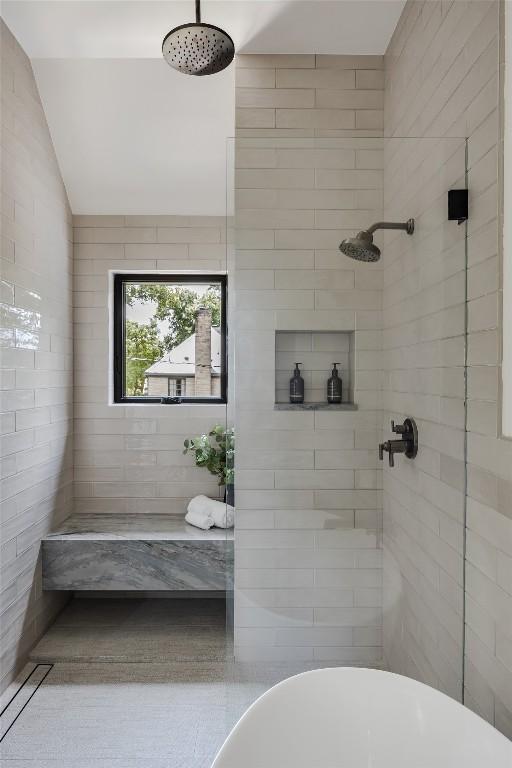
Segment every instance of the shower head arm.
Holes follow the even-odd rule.
[[[201,23],[201,15],[200,4],[200,0],[195,0],[196,23],[199,24]]]
[[[410,219],[406,222],[401,223],[399,222],[378,222],[369,227],[366,231],[371,234],[380,229],[397,230],[403,230],[407,232],[407,234],[412,235],[414,231],[414,219]]]

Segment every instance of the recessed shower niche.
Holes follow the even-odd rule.
[[[354,332],[348,331],[276,331],[275,346],[275,409],[308,409],[319,407],[338,409],[354,408],[354,360],[355,356],[354,343]],[[342,403],[338,405],[327,403],[327,381],[331,375],[333,363],[337,363],[338,372],[342,382]],[[296,363],[300,364],[301,374],[304,380],[304,404],[290,404],[289,385]]]

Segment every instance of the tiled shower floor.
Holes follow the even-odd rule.
[[[108,766],[127,768],[208,768],[228,729],[224,665],[190,662],[182,664],[156,663],[109,663],[98,664],[56,663],[44,681],[7,734],[1,745],[2,766],[9,768],[102,768]]]
[[[272,684],[304,668],[232,665],[226,652],[224,608],[220,601],[118,600],[73,600],[34,650],[33,661],[40,664],[33,675],[34,683],[20,693],[17,706],[20,713],[0,744],[1,768],[208,768],[228,732],[249,704]]]

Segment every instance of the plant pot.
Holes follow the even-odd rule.
[[[224,502],[234,507],[235,505],[235,488],[234,484],[229,484],[225,486],[224,498]]]

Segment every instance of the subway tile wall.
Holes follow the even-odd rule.
[[[383,431],[388,438],[391,418],[398,422],[411,415],[418,425],[419,451],[414,461],[399,456],[393,469],[384,465],[384,645],[387,663],[391,670],[417,678],[461,700],[462,688],[463,608],[464,472],[465,227],[446,220],[446,189],[464,186],[465,139],[386,139],[385,190],[385,220],[416,219],[413,237],[400,233],[387,237],[384,252],[383,330],[384,384]]]
[[[42,593],[39,552],[41,538],[72,511],[72,246],[71,217],[66,194],[29,60],[4,23],[0,20],[2,85],[2,154],[1,333],[1,523],[0,692],[10,683],[32,647],[62,606],[64,598]]]
[[[512,733],[512,520],[511,508],[512,442],[500,437],[499,367],[500,235],[498,226],[499,76],[499,4],[496,0],[472,0],[468,2],[408,2],[386,55],[385,134],[401,136],[468,136],[470,215],[468,226],[468,306],[467,521],[465,702],[510,737]],[[394,628],[385,617],[384,648],[393,667],[451,690],[455,684],[454,660],[458,668],[461,642],[455,631],[462,611],[461,574],[460,494],[463,487],[463,384],[461,380],[463,353],[460,270],[462,263],[459,241],[449,244],[455,233],[444,224],[437,230],[421,206],[415,211],[403,201],[402,214],[420,215],[421,229],[432,233],[429,266],[426,248],[401,241],[389,249],[384,272],[385,345],[394,355],[414,349],[423,356],[422,341],[436,340],[438,351],[427,348],[431,363],[428,368],[418,367],[400,383],[391,370],[386,376],[385,419],[418,403],[421,409],[420,434],[425,445],[421,469],[414,473],[404,467],[384,474],[384,603],[395,602],[394,620],[401,622],[403,637],[400,658],[393,653]],[[432,172],[442,173],[445,183],[456,181],[457,172],[447,152],[448,139],[429,157]],[[404,281],[414,291],[414,303],[436,308],[431,323],[422,308],[409,313],[410,327],[398,322],[393,312],[407,306]],[[416,181],[412,172],[403,181],[413,203]],[[394,176],[392,156],[385,163],[385,188]],[[412,157],[405,142],[401,148],[402,160]],[[439,199],[440,211],[445,212],[445,190]],[[421,550],[421,560],[409,556]],[[423,252],[423,266],[416,259]]]
[[[240,55],[236,61],[236,125],[238,137],[256,136],[381,136],[383,127],[384,82],[383,57],[377,56],[308,55]],[[332,165],[316,166],[320,168],[337,168],[344,154],[340,153]],[[293,175],[285,174],[292,185]]]
[[[226,408],[222,405],[113,405],[109,403],[109,385],[112,375],[109,363],[109,273],[126,271],[205,272],[226,270],[226,220],[221,217],[152,216],[74,216],[74,299],[75,367],[74,412],[75,436],[74,471],[75,508],[77,512],[150,513],[184,515],[190,497],[202,493],[215,497],[220,493],[215,478],[204,469],[196,467],[192,455],[183,456],[183,439],[209,430],[216,424],[226,424]]]
[[[234,313],[236,384],[235,418],[237,434],[236,475],[237,524],[235,534],[235,642],[237,658],[242,661],[300,661],[306,664],[343,663],[379,664],[382,656],[381,480],[377,457],[381,375],[381,317],[382,269],[347,260],[338,250],[340,240],[381,217],[383,180],[383,61],[381,57],[250,56],[237,57],[237,133],[235,157],[236,240]],[[286,331],[296,331],[295,340],[332,342],[342,330],[354,336],[354,399],[360,408],[357,412],[274,412],[277,338],[279,359],[285,354]],[[325,371],[315,371],[316,393],[324,393],[333,360],[325,358]],[[293,355],[290,351],[290,370],[278,372],[280,385],[292,374]],[[305,382],[314,384],[306,365]]]

